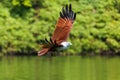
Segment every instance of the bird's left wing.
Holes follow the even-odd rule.
[[[55,30],[52,36],[52,40],[57,42],[59,44],[64,41],[66,41],[68,37],[72,27],[73,23],[76,18],[76,12],[75,14],[72,10],[71,4],[69,5],[65,5],[67,6],[63,7],[61,12],[60,13],[60,17],[57,22]]]

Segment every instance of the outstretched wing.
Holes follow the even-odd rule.
[[[42,39],[40,44],[42,45],[41,48],[50,48],[57,47],[61,47],[61,45],[60,45],[55,41],[53,41],[50,37],[50,40],[47,40],[46,37],[43,41]]]
[[[63,46],[58,44],[57,44],[55,40],[54,43],[50,37],[50,41],[45,38],[44,40],[41,40],[42,48],[38,53],[38,56],[41,56],[47,53],[48,52],[50,51],[48,50],[54,50],[54,48]]]
[[[70,5],[66,5],[66,7],[63,7],[61,12],[60,13],[60,17],[56,25],[55,31],[54,32],[52,36],[52,40],[57,42],[59,44],[64,41],[66,41],[68,37],[72,27],[73,23],[76,18],[76,12],[75,14],[72,10],[72,8],[71,3]]]

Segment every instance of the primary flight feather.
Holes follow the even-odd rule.
[[[65,49],[70,45],[72,44],[69,42],[67,42],[67,40],[69,36],[69,34],[71,30],[73,23],[76,18],[76,12],[75,14],[72,10],[72,8],[71,4],[69,5],[65,5],[67,6],[63,7],[60,13],[60,16],[57,22],[54,33],[53,34],[49,41],[46,39],[41,42],[43,42],[42,45],[42,49],[38,52],[38,56],[44,55],[45,54],[51,51],[60,50],[64,50]]]

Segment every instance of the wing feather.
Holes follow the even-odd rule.
[[[75,14],[72,10],[72,8],[71,4],[69,5],[65,5],[67,6],[63,7],[61,12],[60,13],[60,17],[57,22],[55,30],[52,36],[52,40],[55,41],[55,39],[58,44],[62,42],[67,40],[68,37],[72,27],[74,21],[76,17],[76,12]]]

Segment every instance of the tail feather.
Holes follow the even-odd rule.
[[[45,54],[49,51],[49,48],[45,48],[43,49],[38,52],[38,56],[41,56]]]

